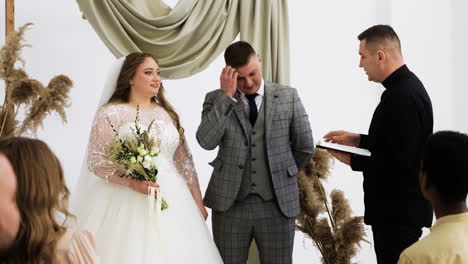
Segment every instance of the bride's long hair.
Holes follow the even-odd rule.
[[[127,55],[124,62],[117,80],[116,88],[109,100],[108,103],[129,103],[130,88],[130,81],[134,76],[139,65],[148,57],[154,59],[159,66],[159,61],[152,55],[147,53],[135,52]],[[168,113],[172,119],[179,133],[181,143],[184,143],[184,130],[181,125],[179,116],[167,99],[165,95],[165,90],[162,81],[157,95],[151,99],[151,101],[157,103],[163,107]]]
[[[7,257],[6,263],[31,263],[35,264],[50,263],[57,263],[57,243],[66,231],[65,227],[56,221],[57,213],[61,213],[65,218],[74,217],[67,209],[68,205],[69,191],[66,185],[63,170],[58,159],[46,144],[40,140],[21,137],[15,137],[0,141],[0,152],[6,155],[12,166],[17,179],[17,187],[16,201],[21,217],[20,228],[13,246]]]

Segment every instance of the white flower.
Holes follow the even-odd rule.
[[[142,156],[146,156],[148,153],[148,151],[144,149],[143,149],[139,151],[139,154]]]
[[[138,154],[137,160],[138,162],[142,162],[143,161],[143,157],[139,155]]]
[[[152,164],[151,165],[151,161],[144,161],[143,163],[143,167],[147,169],[149,169],[150,168]]]
[[[150,155],[145,155],[144,158],[145,161],[151,161],[152,159]]]

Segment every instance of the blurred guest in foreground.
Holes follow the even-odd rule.
[[[18,233],[12,247],[5,253],[0,262],[11,263],[98,263],[93,236],[87,231],[68,229],[56,220],[62,216],[66,221],[68,217],[73,217],[67,210],[69,193],[59,160],[44,142],[36,139],[17,137],[7,139],[0,142],[0,152],[6,156],[11,164],[17,180],[16,203],[19,210],[21,219]]]
[[[19,228],[20,216],[16,203],[16,191],[17,187],[16,178],[12,167],[9,161],[4,155],[0,153],[0,253],[5,251],[11,247]]]

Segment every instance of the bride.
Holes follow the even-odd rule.
[[[158,63],[151,54],[133,53],[117,62],[105,87],[99,108],[91,129],[86,164],[82,170],[72,208],[77,217],[79,227],[92,231],[96,239],[98,253],[104,263],[223,263],[204,221],[207,217],[207,212],[203,204],[197,177],[191,155],[177,114],[166,99],[160,77]],[[125,172],[112,165],[106,159],[106,147],[116,136],[109,122],[117,129],[133,123],[136,117],[137,106],[139,106],[139,123],[146,128],[154,120],[150,133],[160,140],[160,148],[157,183],[142,181],[121,177]],[[170,207],[156,214],[150,212],[147,195],[149,186],[159,188],[160,192]]]

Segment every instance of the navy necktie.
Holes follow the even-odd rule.
[[[259,95],[256,93],[254,94],[246,95],[244,96],[248,99],[249,109],[249,117],[250,123],[251,123],[253,127],[255,123],[258,115],[258,111],[257,106],[255,101],[255,97]]]

